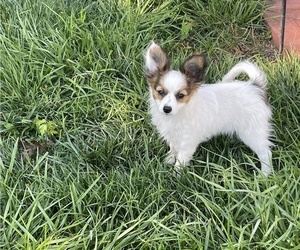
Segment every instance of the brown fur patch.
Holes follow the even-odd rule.
[[[188,103],[192,97],[197,91],[200,86],[199,84],[193,84],[187,83],[185,87],[179,90],[175,95],[177,98],[177,101],[183,103]],[[181,93],[185,95],[184,96],[183,98],[178,98],[177,95]]]
[[[150,85],[152,89],[152,94],[154,99],[159,100],[163,99],[164,96],[168,93],[167,89],[165,89],[162,85],[158,84],[154,84],[156,85]],[[159,94],[159,92],[157,91],[161,90],[163,91],[163,95]]]

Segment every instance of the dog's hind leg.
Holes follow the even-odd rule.
[[[268,138],[267,134],[263,134],[255,133],[256,132],[249,134],[244,133],[240,134],[239,135],[240,139],[256,153],[260,161],[261,165],[261,170],[266,177],[272,173],[272,153],[269,147],[273,144],[268,140]]]
[[[259,159],[261,163],[261,170],[266,177],[272,173],[272,153],[270,149],[268,148],[269,149],[265,149],[262,151],[256,151],[256,155],[257,154]]]

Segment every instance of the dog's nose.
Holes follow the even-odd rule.
[[[172,111],[172,107],[168,106],[164,106],[163,109],[163,111],[167,114],[171,112]]]

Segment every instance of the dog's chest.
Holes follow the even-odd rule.
[[[187,122],[186,123],[185,117],[179,116],[174,117],[166,115],[159,113],[155,113],[157,114],[152,114],[152,122],[156,127],[160,134],[163,139],[171,143],[177,143],[190,137],[196,136],[197,132],[193,127],[196,127],[193,125],[195,125],[193,121]]]

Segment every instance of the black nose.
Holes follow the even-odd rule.
[[[167,114],[171,112],[172,111],[172,107],[168,106],[164,106],[163,109],[163,111]]]

